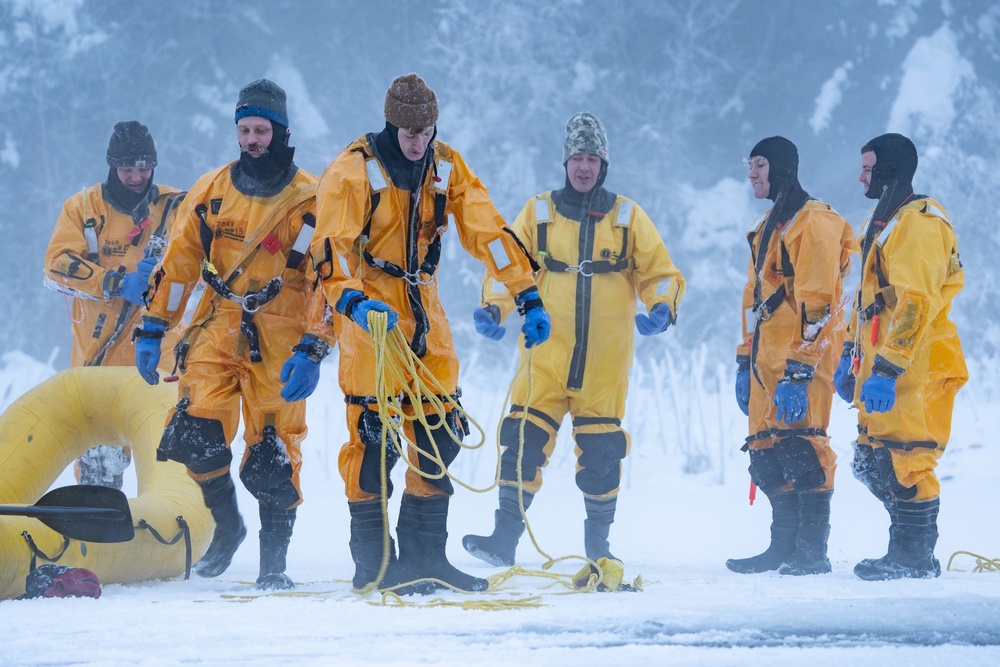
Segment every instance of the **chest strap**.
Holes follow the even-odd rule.
[[[614,226],[623,228],[622,246],[617,261],[584,259],[574,266],[554,258],[547,251],[547,227],[552,222],[549,210],[549,199],[535,199],[535,208],[537,231],[537,243],[538,253],[548,271],[553,272],[572,272],[588,277],[598,274],[620,272],[628,269],[630,265],[628,254],[628,245],[629,231],[633,208],[632,202],[623,201],[619,205]]]
[[[202,268],[202,278],[218,295],[239,305],[242,309],[241,324],[241,332],[246,338],[249,345],[250,361],[256,363],[263,360],[260,348],[259,332],[253,317],[260,308],[275,298],[280,292],[283,285],[283,278],[279,276],[272,279],[260,289],[241,295],[235,294],[221,278],[211,263],[206,261]]]

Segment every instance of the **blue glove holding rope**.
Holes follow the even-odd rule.
[[[551,331],[551,322],[549,314],[545,310],[536,286],[525,290],[515,297],[518,311],[524,318],[522,329],[525,339],[525,347],[530,348],[543,343],[549,338]]]
[[[834,386],[839,396],[845,401],[849,403],[853,403],[856,384],[856,379],[853,373],[853,357],[854,343],[844,343],[844,350],[834,375]]]
[[[859,399],[864,405],[867,412],[872,413],[888,412],[892,409],[896,401],[896,382],[899,373],[895,368],[882,363],[876,358],[872,374],[862,385]]]
[[[749,415],[750,385],[751,380],[749,359],[741,356],[738,360],[738,367],[735,387],[736,399],[739,406],[744,415]]]
[[[646,336],[654,335],[664,332],[670,326],[673,319],[671,311],[668,305],[664,303],[657,303],[649,312],[648,316],[640,313],[635,316],[635,320],[637,329],[641,335]]]
[[[814,369],[808,365],[792,361],[787,361],[784,378],[778,383],[772,403],[777,407],[776,418],[788,424],[793,424],[803,419],[806,415],[808,408],[808,386],[813,377]]]
[[[476,331],[481,335],[491,340],[496,341],[500,340],[505,336],[506,328],[500,325],[500,311],[499,307],[493,304],[488,304],[487,306],[478,308],[473,313]]]
[[[308,398],[315,390],[318,384],[320,376],[320,363],[330,351],[329,346],[323,341],[308,334],[303,336],[299,344],[293,347],[294,353],[283,365],[280,372],[280,379],[285,385],[279,394],[288,402],[294,402]]]
[[[167,326],[165,322],[143,316],[142,321],[142,326],[134,330],[132,339],[135,343],[135,366],[142,377],[149,385],[155,385],[159,383],[159,375],[157,369],[161,356],[161,345]]]
[[[125,273],[122,278],[118,296],[136,305],[146,305],[142,295],[148,290],[149,278],[158,261],[155,257],[145,257],[139,261],[134,272]]]
[[[393,330],[398,322],[398,313],[392,310],[390,306],[382,301],[370,299],[358,290],[346,290],[342,295],[336,306],[336,310],[342,314],[347,315],[367,333],[371,333],[368,322],[368,314],[373,311],[387,313],[387,332]]]

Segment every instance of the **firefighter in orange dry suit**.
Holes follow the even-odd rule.
[[[388,312],[390,328],[398,323],[413,351],[448,393],[457,396],[459,371],[448,322],[437,292],[436,270],[449,215],[453,217],[462,247],[485,264],[489,273],[516,295],[529,344],[540,344],[548,337],[549,323],[535,284],[527,255],[490,200],[486,189],[456,150],[436,139],[437,97],[415,73],[394,79],[385,97],[385,129],[360,138],[341,152],[322,174],[317,199],[319,223],[312,253],[318,258],[325,253],[330,264],[343,263],[345,276],[321,270],[327,301],[348,319],[338,332],[341,349],[340,383],[345,395],[350,440],[341,449],[339,462],[352,519],[350,548],[356,565],[354,584],[359,589],[374,581],[383,559],[383,520],[379,498],[393,489],[381,487],[381,423],[376,404],[375,359],[366,316],[371,310]],[[397,527],[399,559],[392,544],[388,569],[378,586],[385,587],[420,578],[436,578],[464,591],[485,590],[488,582],[453,568],[446,556],[447,519],[453,484],[447,476],[429,480],[408,469]],[[434,451],[435,444],[446,466],[452,462],[460,448],[451,435],[462,438],[464,428],[455,409],[442,424],[437,415],[428,415],[429,430],[408,421],[408,435],[423,451]],[[441,474],[438,464],[410,449],[409,461],[427,474]],[[390,473],[397,459],[396,448],[390,444],[384,462]],[[433,588],[420,585],[419,593]],[[397,395],[401,386],[388,390]]]
[[[467,535],[462,542],[469,553],[493,565],[513,566],[518,541],[525,528],[518,498],[518,480],[525,510],[542,485],[542,471],[555,447],[557,431],[566,413],[572,417],[577,459],[576,483],[583,495],[587,518],[584,523],[584,549],[589,560],[612,559],[608,538],[620,488],[621,465],[631,446],[628,434],[621,428],[634,349],[633,320],[641,335],[661,334],[674,322],[686,286],[653,222],[634,201],[603,188],[609,164],[607,134],[599,120],[587,111],[569,118],[562,156],[567,179],[564,188],[530,198],[515,222],[515,231],[542,267],[537,277],[545,301],[553,306],[553,336],[542,355],[523,351],[513,384],[511,412],[501,424],[500,443],[504,448],[501,461],[499,503],[491,536]],[[494,340],[501,339],[505,330],[499,325],[514,307],[507,290],[487,275],[483,290],[483,306],[475,312],[477,331]],[[644,303],[650,315],[637,314],[636,297]],[[519,445],[523,418],[524,446]]]
[[[107,181],[89,187],[67,200],[57,221],[45,257],[46,285],[72,297],[72,366],[131,366],[135,363],[131,333],[138,323],[149,276],[163,250],[183,194],[175,188],[152,183],[157,160],[155,144],[146,126],[134,121],[118,122],[110,139],[106,157],[109,168]],[[130,451],[126,448],[99,445],[78,458],[75,468],[79,482],[121,488],[123,473],[130,461]],[[170,335],[175,341],[179,333],[175,329]],[[165,369],[174,360],[163,359]]]
[[[955,324],[949,318],[951,303],[965,282],[956,236],[947,214],[934,199],[913,193],[912,180],[918,161],[915,145],[901,134],[884,134],[863,146],[861,180],[867,198],[879,200],[869,222],[861,231],[862,276],[836,380],[838,394],[858,407],[858,434],[852,466],[855,476],[883,503],[890,516],[889,543],[886,556],[860,561],[853,570],[863,580],[937,577],[941,566],[933,554],[938,535],[937,522],[940,486],[934,471],[949,439],[954,396],[969,378]]]
[[[241,89],[235,115],[240,159],[203,176],[193,185],[178,215],[177,228],[160,266],[154,271],[150,303],[137,336],[136,366],[148,383],[156,384],[161,332],[181,316],[186,301],[200,276],[208,286],[176,351],[180,376],[178,402],[169,419],[157,453],[159,459],[181,461],[201,487],[216,524],[212,542],[194,569],[200,576],[213,577],[225,571],[246,533],[230,471],[232,442],[239,426],[241,403],[246,446],[239,477],[260,504],[260,589],[289,589],[295,586],[283,571],[298,505],[303,501],[299,480],[302,442],[306,435],[304,399],[317,387],[320,361],[328,354],[334,341],[320,294],[314,300],[308,248],[315,226],[315,177],[293,164],[294,149],[288,146],[288,122],[284,90],[264,78]]]
[[[798,151],[792,142],[777,135],[760,141],[749,154],[749,176],[756,199],[767,198],[775,203],[749,235],[751,251],[747,283],[744,289],[742,343],[737,350],[737,401],[749,420],[749,436],[743,450],[749,450],[751,479],[768,497],[772,507],[771,542],[766,551],[754,557],[727,560],[726,566],[734,572],[751,573],[775,570],[782,574],[803,575],[831,572],[827,549],[836,458],[827,434],[832,404],[833,375],[844,337],[844,318],[841,312],[843,281],[849,271],[849,262],[857,247],[850,225],[826,204],[811,198],[798,183]]]

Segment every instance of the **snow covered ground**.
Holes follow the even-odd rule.
[[[721,399],[709,391],[685,399],[711,407],[703,434],[718,434],[702,444],[703,472],[683,473],[691,452],[679,451],[667,408],[661,412],[667,431],[641,424],[664,397],[653,389],[634,389],[627,426],[636,434],[611,538],[614,551],[626,563],[626,581],[642,575],[642,593],[576,594],[546,578],[519,577],[486,594],[447,594],[384,605],[376,595],[362,598],[351,592],[348,516],[335,458],[346,433],[333,360],[325,363],[320,390],[309,406],[311,433],[305,447],[305,496],[289,558],[289,573],[298,584],[295,592],[260,596],[252,586],[257,573],[256,515],[252,498],[241,489],[241,505],[252,530],[229,571],[219,578],[104,586],[101,599],[44,599],[0,602],[0,665],[172,665],[176,664],[501,665],[771,665],[1000,664],[1000,572],[972,573],[975,559],[961,555],[938,580],[862,583],[850,571],[857,560],[885,553],[887,518],[883,509],[848,473],[853,414],[838,402],[832,430],[841,465],[834,502],[830,546],[833,574],[806,578],[733,574],[724,567],[725,558],[756,554],[766,546],[770,513],[765,497],[749,508],[745,455],[741,453],[743,421],[726,389]],[[1000,422],[997,397],[974,380],[959,396],[952,441],[940,467],[942,494],[938,555],[944,568],[956,550],[1000,558],[994,490],[1000,455],[994,445]],[[572,442],[566,428],[529,516],[542,548],[553,557],[582,553],[583,505],[573,482]],[[476,494],[460,489],[452,501],[450,559],[458,566],[483,577],[499,572],[467,555],[460,546],[461,535],[490,527],[497,493]],[[498,368],[487,381],[465,376],[465,407],[494,434],[510,372]],[[25,355],[7,355],[0,362],[0,401],[5,405],[53,371]],[[463,452],[453,470],[461,479],[486,487],[493,475],[494,452]],[[523,567],[537,570],[544,560],[524,537],[517,554]],[[581,563],[563,560],[552,570],[571,575]],[[68,471],[57,484],[70,483]]]

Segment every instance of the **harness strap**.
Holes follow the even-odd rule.
[[[510,410],[512,413],[517,412],[525,412],[542,420],[548,424],[555,430],[559,430],[560,424],[555,419],[543,412],[534,408],[517,405],[511,405]]]
[[[617,418],[603,417],[574,417],[572,420],[573,427],[576,427],[590,425],[612,425],[620,427],[621,425],[621,420]]]
[[[889,449],[897,449],[905,451],[911,451],[915,449],[936,449],[940,446],[936,442],[930,441],[918,441],[906,442],[877,437],[870,436],[867,429],[858,424],[858,430],[859,434],[867,438],[871,442],[880,444]]]
[[[619,204],[616,216],[615,226],[623,228],[623,242],[618,258],[616,261],[584,259],[576,265],[571,265],[563,261],[553,258],[547,251],[547,225],[552,222],[549,210],[549,200],[540,198],[535,200],[535,207],[537,231],[537,241],[538,253],[548,271],[555,272],[572,272],[587,276],[606,273],[620,272],[628,269],[630,265],[630,260],[628,256],[628,240],[633,206],[631,202],[624,201]]]
[[[260,348],[259,332],[253,317],[260,308],[275,298],[279,293],[283,285],[283,278],[279,276],[272,279],[259,290],[247,293],[241,296],[234,293],[215,270],[211,263],[206,261],[202,268],[202,277],[206,284],[214,290],[221,297],[239,304],[242,308],[241,325],[241,332],[246,337],[249,344],[250,362],[259,362],[263,360]]]
[[[791,437],[810,437],[815,436],[826,437],[827,433],[825,429],[817,428],[803,428],[789,429],[775,428],[761,431],[747,437],[741,451],[748,451],[750,445],[753,441],[768,439],[777,436],[782,438]]]

